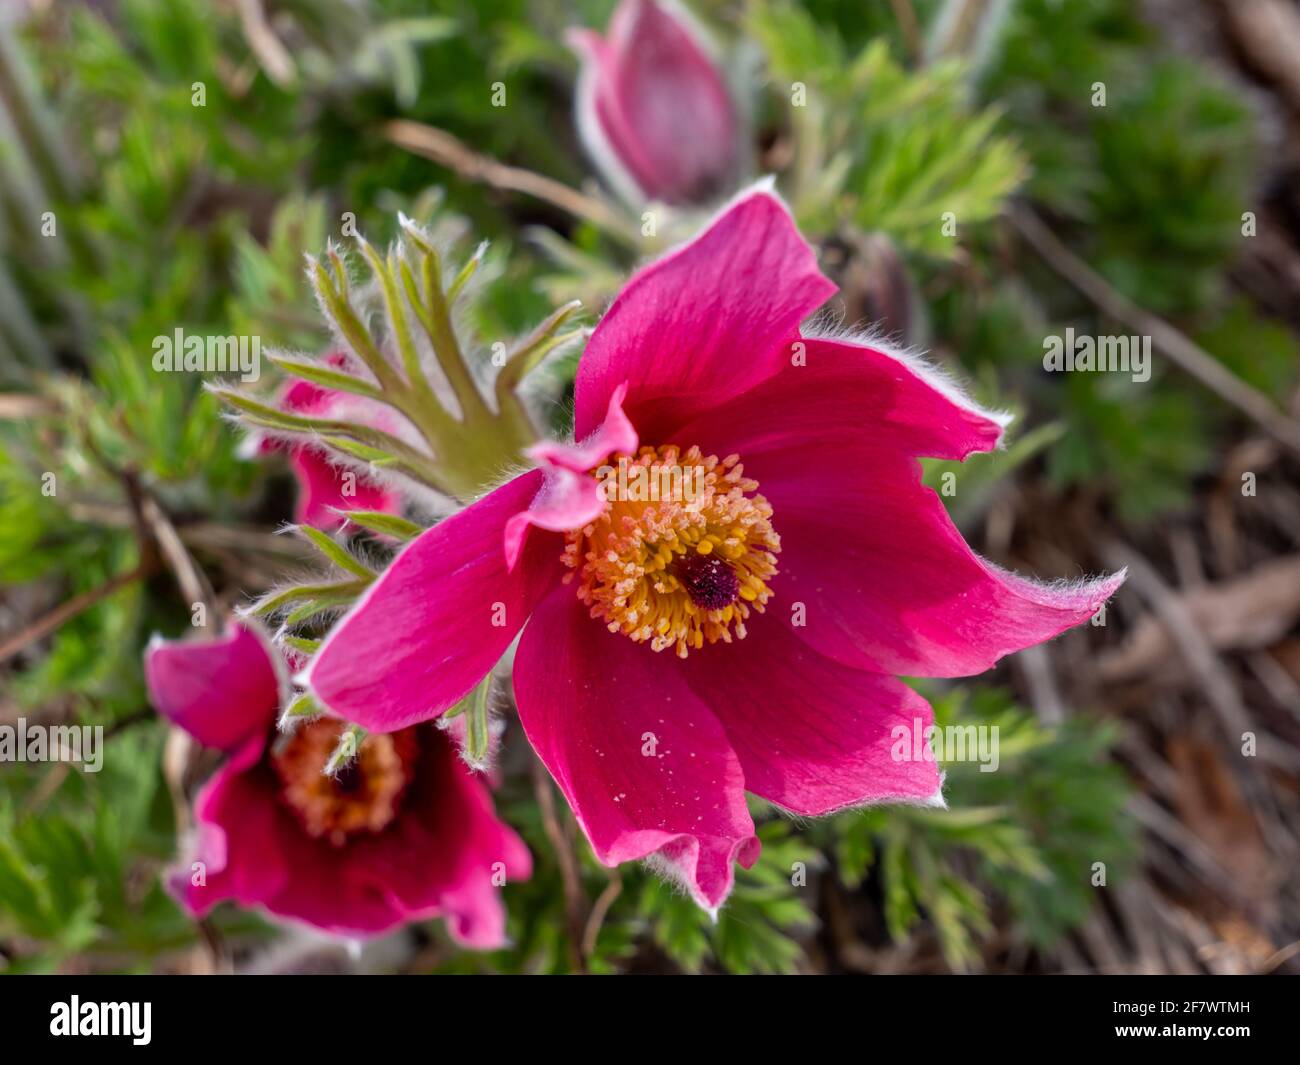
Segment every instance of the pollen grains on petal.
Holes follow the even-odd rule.
[[[772,594],[769,583],[776,574],[780,540],[772,524],[772,509],[753,479],[745,477],[737,454],[721,459],[692,447],[683,452],[676,446],[642,447],[635,456],[617,455],[596,472],[607,505],[596,521],[567,534],[563,560],[570,570],[565,582],[576,582],[578,598],[611,630],[661,651],[672,646],[681,658],[709,643],[745,637],[745,622],[753,612],[762,612]]]

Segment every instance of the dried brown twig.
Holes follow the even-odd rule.
[[[1150,336],[1153,345],[1178,366],[1257,423],[1287,448],[1300,456],[1300,425],[1283,411],[1266,395],[1239,378],[1216,359],[1168,322],[1134,303],[1114,288],[1098,273],[1070,250],[1032,210],[1022,207],[1012,210],[1011,219],[1019,232],[1053,269],[1097,306],[1105,315],[1144,336]]]
[[[499,189],[523,193],[558,207],[574,217],[592,222],[608,233],[623,239],[633,239],[628,220],[605,201],[578,191],[561,182],[525,169],[509,166],[476,151],[446,131],[425,124],[403,119],[394,119],[384,124],[383,133],[393,144],[441,164],[470,180],[487,184]]]
[[[586,956],[583,951],[586,899],[582,888],[580,873],[571,838],[565,832],[560,821],[554,798],[554,790],[547,770],[540,760],[534,759],[533,770],[534,789],[545,831],[557,857],[565,902],[568,946],[573,967],[578,971],[586,972]]]
[[[108,598],[123,588],[148,575],[152,568],[151,563],[143,562],[126,572],[115,576],[99,586],[82,593],[66,601],[0,643],[0,664],[13,657],[31,644],[50,634],[79,614]]]

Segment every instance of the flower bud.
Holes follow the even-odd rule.
[[[623,0],[613,15],[606,38],[591,30],[572,30],[569,39],[584,61],[577,94],[577,124],[585,147],[607,179],[630,203],[652,199],[675,205],[704,203],[725,197],[736,179],[741,155],[741,124],[723,76],[695,25],[657,0]]]

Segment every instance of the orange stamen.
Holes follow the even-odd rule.
[[[622,471],[604,474],[607,509],[592,523],[568,534],[563,560],[577,578],[577,596],[608,628],[661,651],[672,646],[681,658],[709,643],[745,637],[745,622],[753,611],[761,613],[772,594],[767,582],[776,574],[780,540],[771,523],[772,509],[733,454],[721,460],[694,447],[683,453],[671,446],[641,448],[637,456],[614,457],[603,470],[610,471],[622,461]],[[685,485],[687,490],[671,493],[615,490],[623,485]]]

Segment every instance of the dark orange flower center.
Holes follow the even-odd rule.
[[[270,761],[282,785],[281,797],[310,835],[340,847],[359,832],[379,833],[394,819],[413,777],[420,746],[414,727],[394,733],[368,736],[353,759],[333,776],[323,771],[344,735],[345,723],[329,718],[320,718],[301,724],[294,732],[274,744]]]
[[[771,523],[772,510],[753,479],[744,477],[738,456],[704,456],[697,446],[683,452],[673,445],[641,449],[636,456],[614,456],[596,472],[608,503],[594,523],[568,533],[563,562],[573,570],[565,579],[576,580],[578,598],[609,628],[660,651],[672,646],[682,658],[707,643],[745,637],[745,622],[752,612],[762,612],[772,593],[767,583],[776,574],[780,540]]]

